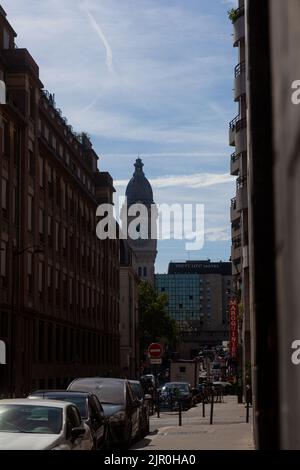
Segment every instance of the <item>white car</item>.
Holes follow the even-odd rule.
[[[0,450],[91,450],[93,447],[93,441],[89,427],[82,420],[78,408],[73,404],[68,402],[49,400],[10,399],[6,400],[0,400]]]

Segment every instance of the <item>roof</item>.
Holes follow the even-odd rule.
[[[94,386],[99,384],[99,385],[104,383],[114,385],[112,384],[120,383],[118,384],[123,383],[125,386],[126,379],[115,378],[101,377],[91,377],[87,378],[78,378],[73,380],[69,385],[67,390],[73,391],[69,388],[75,384],[81,383],[91,387],[92,391]]]
[[[150,205],[154,203],[153,198],[153,193],[152,188],[150,184],[143,171],[144,164],[140,158],[137,158],[135,164],[135,171],[132,177],[127,186],[126,193],[127,200],[127,204],[130,205],[137,203],[143,203],[146,205]]]
[[[0,400],[0,405],[19,405],[40,406],[44,406],[56,408],[65,408],[70,404],[74,405],[73,404],[65,401],[53,400],[32,400],[28,398],[26,399],[10,399]]]
[[[29,396],[40,395],[44,394],[45,395],[49,395],[53,394],[58,395],[60,394],[65,395],[70,395],[70,398],[72,395],[81,396],[86,396],[91,395],[91,392],[80,391],[66,390],[38,390],[31,392]]]

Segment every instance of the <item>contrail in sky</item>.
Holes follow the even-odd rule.
[[[108,68],[111,72],[115,71],[113,69],[113,55],[111,47],[107,40],[107,39],[100,26],[96,21],[95,19],[88,9],[85,9],[86,15],[87,15],[91,25],[100,38],[106,52],[106,63]]]

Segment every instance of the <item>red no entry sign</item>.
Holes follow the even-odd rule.
[[[163,347],[161,344],[157,343],[152,343],[148,348],[148,354],[150,358],[159,358],[162,356],[163,352]]]

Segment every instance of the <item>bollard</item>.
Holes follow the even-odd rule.
[[[179,404],[179,426],[182,426],[182,403],[180,399]]]
[[[250,388],[247,384],[246,391],[246,423],[249,423],[249,415],[250,399]]]
[[[156,405],[157,413],[157,418],[160,418],[160,403],[158,398],[157,403],[157,407]]]
[[[249,402],[247,399],[246,410],[246,423],[249,423]]]
[[[214,400],[214,391],[212,387],[211,394],[211,403],[210,418],[210,425],[214,424],[213,423],[213,416]]]
[[[202,408],[202,416],[205,417],[205,401],[203,397]]]

